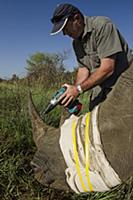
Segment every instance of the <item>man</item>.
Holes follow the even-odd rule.
[[[132,60],[133,60],[133,56],[126,42],[120,33],[110,19],[106,17],[96,16],[98,17],[88,17],[83,15],[79,9],[74,6],[70,4],[61,4],[56,7],[51,20],[53,24],[53,28],[51,34],[54,35],[62,31],[64,35],[67,35],[73,39],[73,46],[79,65],[76,80],[74,85],[65,84],[67,88],[66,92],[62,96],[62,103],[65,107],[80,94],[93,88],[90,101],[89,109],[92,110],[95,106],[101,102],[106,99],[107,95],[113,88],[117,84],[117,80],[121,74],[123,72],[129,67]]]

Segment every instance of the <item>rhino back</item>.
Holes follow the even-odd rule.
[[[128,70],[124,72],[117,82],[116,85],[113,90],[109,95],[106,101],[103,102],[100,107],[99,112],[98,120],[99,124],[99,129],[101,134],[101,138],[103,146],[106,156],[108,160],[112,166],[116,171],[121,179],[124,180],[133,175],[133,63],[132,65]]]

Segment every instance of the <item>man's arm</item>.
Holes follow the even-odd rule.
[[[79,68],[81,67],[79,67],[76,77],[76,79],[74,85],[80,84],[86,80],[87,80],[90,74],[89,69],[88,69],[85,67]]]
[[[80,84],[83,91],[86,91],[92,88],[101,83],[110,76],[111,76],[114,71],[115,65],[115,57],[117,56],[112,56],[108,58],[105,58],[101,59],[101,63],[100,67],[96,69],[93,73],[89,74],[91,75],[81,83]],[[67,88],[66,92],[61,96],[61,100],[63,98],[62,104],[65,106],[66,106],[79,95],[79,93],[77,89],[76,85],[72,85],[64,84]]]
[[[114,55],[111,59],[111,57],[109,58],[105,58],[101,59],[101,64],[99,68],[97,68],[97,70],[92,73],[91,74],[88,79],[83,82],[80,84],[83,91],[84,91],[88,90],[101,83],[105,80],[110,76],[111,76],[114,71],[115,66],[115,62]]]

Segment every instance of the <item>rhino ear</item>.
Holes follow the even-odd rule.
[[[41,139],[43,135],[44,136],[46,132],[49,127],[50,126],[48,126],[44,123],[36,109],[34,104],[33,101],[32,97],[31,92],[29,92],[28,107],[30,117],[32,125],[33,133],[33,138],[35,143],[38,148],[39,148],[39,144],[38,144],[40,137]]]

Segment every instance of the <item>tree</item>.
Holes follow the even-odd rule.
[[[56,85],[60,83],[58,82],[61,82],[62,78],[61,78],[63,75],[65,71],[64,60],[67,59],[67,53],[65,50],[63,53],[51,54],[38,52],[30,56],[27,60],[27,66],[26,68],[28,72],[28,76],[33,76],[36,80],[40,79],[45,82],[46,85],[51,85],[56,83]]]
[[[18,81],[19,79],[19,77],[15,74],[13,74],[11,80],[12,81]]]

